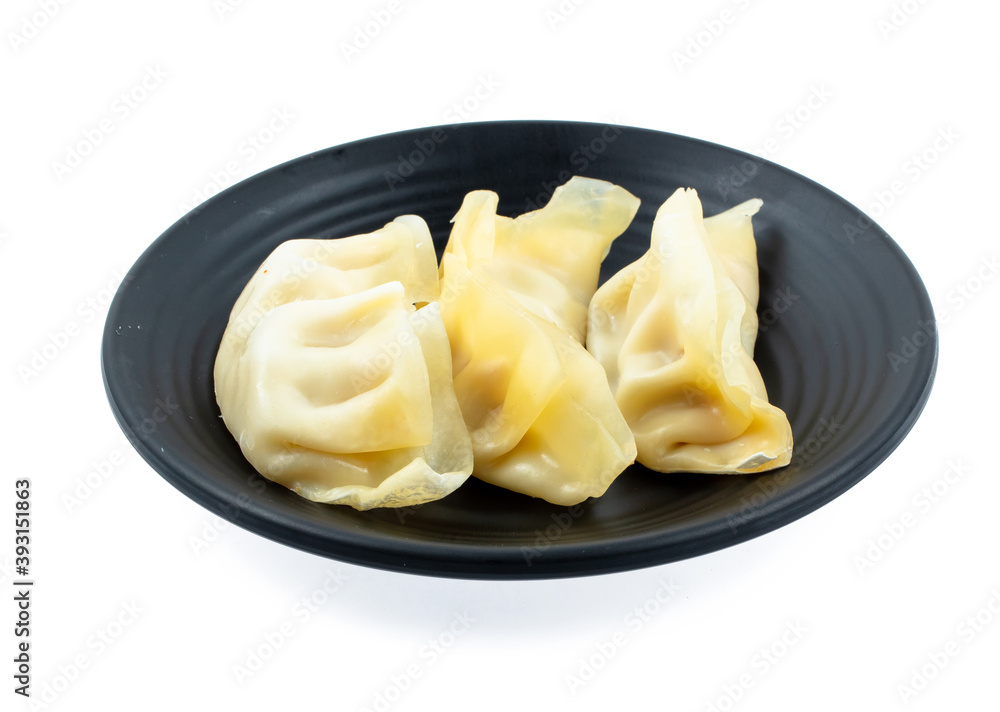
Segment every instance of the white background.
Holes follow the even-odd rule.
[[[1000,481],[996,473],[998,280],[983,260],[997,257],[998,111],[998,5],[986,2],[869,2],[807,3],[784,0],[696,3],[611,0],[485,3],[415,0],[345,3],[192,1],[161,3],[6,1],[2,7],[0,220],[5,457],[0,492],[0,559],[3,563],[0,651],[2,709],[28,709],[13,685],[13,481],[27,475],[33,482],[33,692],[55,700],[43,708],[80,710],[273,709],[346,710],[390,708],[394,710],[487,709],[840,710],[845,708],[939,710],[979,702],[994,710],[1000,646]],[[770,146],[769,157],[822,183],[876,217],[915,263],[942,318],[939,368],[927,410],[895,454],[851,491],[792,525],[742,545],[672,565],[601,577],[541,582],[478,582],[405,576],[338,563],[298,552],[221,522],[169,486],[129,448],[111,415],[100,378],[99,343],[111,288],[150,242],[186,211],[228,166],[241,178],[314,150],[377,134],[457,120],[453,106],[468,101],[470,120],[541,118],[624,123],[690,135],[750,151]],[[330,574],[344,582],[308,619],[295,605],[320,590]],[[280,648],[249,676],[238,679],[235,667],[279,636]],[[293,115],[266,146],[246,148],[275,112]],[[68,172],[57,165],[95,129],[104,137]],[[36,375],[25,373],[35,351],[56,340],[65,345]],[[360,35],[374,13],[392,18],[373,38]],[[458,614],[475,619],[454,641],[447,632]],[[909,512],[915,519],[897,539],[885,536]],[[119,96],[134,91],[144,98],[125,110]],[[679,591],[664,605],[656,597],[668,583]],[[441,655],[424,646],[434,640],[451,644]],[[367,46],[346,56],[345,44],[367,40]],[[944,481],[951,462],[965,474]],[[919,493],[937,487],[932,505]],[[927,685],[913,675],[926,665]]]

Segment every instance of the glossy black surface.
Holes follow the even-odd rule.
[[[215,196],[172,226],[137,260],[111,306],[103,341],[102,365],[111,408],[128,438],[150,465],[183,493],[237,525],[300,549],[359,564],[415,573],[482,578],[558,577],[617,571],[667,562],[712,551],[773,530],[825,504],[863,478],[891,453],[915,422],[929,394],[938,350],[931,305],[918,275],[895,243],[847,202],[800,175],[731,149],[671,134],[595,124],[533,121],[468,124],[396,133],[321,151],[256,175]],[[450,221],[467,190],[492,189],[501,194],[501,214],[515,215],[545,203],[553,188],[574,173],[614,181],[643,199],[631,229],[615,243],[602,269],[602,280],[646,251],[655,209],[680,185],[697,188],[709,215],[751,197],[762,197],[765,206],[755,220],[761,279],[761,330],[755,355],[773,402],[788,413],[796,440],[795,458],[786,469],[754,476],[659,475],[636,465],[621,475],[605,496],[568,510],[472,480],[442,501],[406,510],[355,511],[349,508],[312,503],[258,476],[220,420],[213,394],[212,365],[230,308],[254,269],[279,242],[295,237],[341,237],[376,229],[400,214],[417,213],[428,221],[440,252],[447,238]]]

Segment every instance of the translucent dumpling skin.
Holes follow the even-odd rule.
[[[655,220],[649,252],[611,278],[598,290],[590,304],[587,348],[604,367],[618,406],[635,436],[638,461],[653,470],[668,472],[748,473],[785,466],[791,459],[792,433],[786,415],[768,402],[765,387],[752,356],[757,333],[758,270],[751,220],[762,204],[755,199],[706,220],[695,190],[679,190],[660,207]]]
[[[457,215],[445,254],[454,254],[469,270],[482,268],[527,310],[557,326],[581,343],[585,340],[588,306],[598,284],[600,266],[615,239],[624,232],[637,212],[640,201],[626,190],[606,181],[580,177],[574,177],[555,190],[549,202],[543,208],[512,218],[497,215],[498,195],[490,191],[475,191],[467,194]]]
[[[431,235],[423,218],[405,214],[375,232],[338,239],[294,239],[282,243],[268,256],[248,282],[233,307],[227,329],[235,331],[243,339],[250,333],[262,317],[278,306],[295,301],[328,299],[357,293],[393,281],[400,282],[411,302],[429,302],[438,298],[437,264]]]
[[[616,405],[603,370],[581,344],[559,328],[533,313],[510,295],[506,288],[481,267],[471,271],[453,254],[445,254],[443,262],[442,311],[451,346],[456,395],[471,436],[475,457],[475,476],[496,485],[562,505],[572,505],[603,494],[614,479],[635,459],[635,445],[631,432]]]
[[[418,310],[412,304],[437,298],[437,270],[429,234],[421,219],[403,218],[370,235],[331,241],[298,240],[280,245],[255,274],[234,307],[218,353],[214,370],[216,397],[225,424],[236,439],[245,457],[261,474],[313,501],[346,504],[359,509],[417,504],[441,498],[458,488],[470,475],[473,465],[471,444],[452,385],[450,347],[436,301]]]

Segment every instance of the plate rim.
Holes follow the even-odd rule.
[[[390,132],[327,147],[283,162],[234,183],[188,211],[153,240],[130,267],[109,308],[101,343],[101,371],[106,394],[115,418],[130,443],[151,468],[188,498],[230,523],[276,542],[310,553],[358,565],[399,572],[462,579],[548,579],[608,574],[674,562],[728,548],[781,528],[828,504],[864,479],[892,454],[916,423],[926,405],[936,377],[939,347],[937,323],[927,290],[917,270],[898,243],[862,210],[819,182],[765,158],[714,142],[655,129],[618,124],[577,121],[519,119],[427,126]],[[918,308],[935,325],[921,362],[927,365],[912,379],[920,384],[919,392],[906,391],[913,398],[905,417],[867,452],[860,453],[839,474],[780,495],[749,511],[736,529],[719,517],[681,530],[616,538],[602,554],[587,550],[602,547],[601,543],[552,542],[535,564],[526,563],[519,547],[387,538],[395,551],[388,553],[379,545],[384,539],[369,532],[348,537],[343,529],[335,530],[338,546],[311,544],[311,527],[292,516],[242,503],[210,477],[197,482],[172,466],[148,439],[139,436],[118,402],[123,387],[109,367],[114,347],[114,321],[122,307],[124,291],[136,272],[146,267],[160,247],[204,208],[225,201],[239,189],[279,174],[290,166],[361,145],[446,130],[517,126],[522,128],[567,126],[596,129],[609,126],[635,132],[646,132],[733,155],[735,159],[752,160],[824,194],[871,222],[867,229],[888,247],[913,285]]]

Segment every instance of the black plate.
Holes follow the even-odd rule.
[[[919,276],[895,243],[847,202],[806,178],[771,163],[718,145],[655,131],[584,123],[528,121],[468,124],[395,133],[320,151],[256,175],[212,198],[171,227],[135,263],[112,303],[103,339],[102,369],[112,410],[128,438],[151,467],[197,503],[248,530],[307,551],[345,561],[399,571],[474,578],[542,578],[611,572],[659,564],[716,550],[776,529],[827,503],[859,481],[889,455],[913,425],[928,397],[938,356],[932,308]],[[755,356],[773,401],[788,413],[796,441],[793,463],[780,471],[754,476],[659,475],[636,465],[621,475],[605,496],[568,510],[472,480],[444,500],[411,509],[358,512],[350,508],[312,503],[260,477],[245,460],[220,419],[213,393],[212,364],[231,306],[256,267],[279,242],[296,237],[341,237],[377,229],[401,213],[417,213],[427,220],[440,252],[464,193],[477,188],[498,191],[503,214],[515,215],[545,203],[553,188],[575,173],[617,182],[642,199],[642,208],[628,232],[615,243],[602,271],[602,280],[647,250],[654,211],[679,186],[697,187],[709,215],[754,196],[765,202],[755,221],[761,277],[760,334]]]

